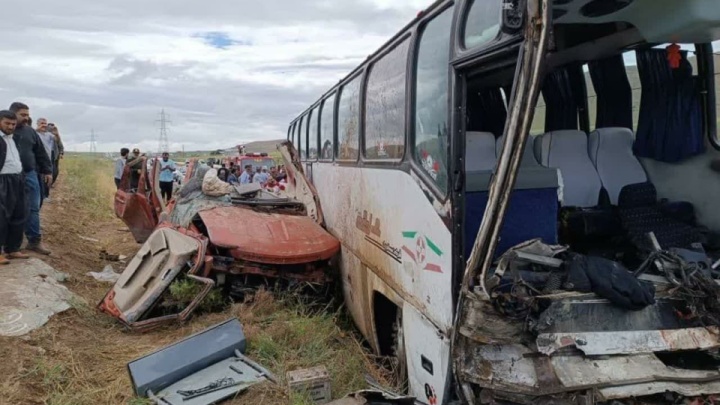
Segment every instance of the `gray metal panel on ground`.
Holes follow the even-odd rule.
[[[10,265],[3,266],[0,279],[0,336],[19,336],[24,335],[44,325],[52,315],[69,309],[73,294],[64,286],[59,283],[68,276],[57,271],[44,262],[35,258],[25,260],[13,260]]]
[[[232,357],[219,362],[178,381],[154,395],[153,401],[158,405],[206,405],[213,404],[237,394],[255,384],[267,380],[265,374],[257,370],[247,363],[242,358]],[[197,396],[193,398],[186,398],[177,391],[198,390],[214,382],[226,378],[231,378],[235,384],[222,389]]]
[[[127,366],[133,386],[137,395],[146,396],[148,391],[158,392],[170,385],[218,362],[234,356],[235,350],[245,352],[246,342],[241,323],[236,319],[232,319],[216,325],[148,355],[130,362]]]

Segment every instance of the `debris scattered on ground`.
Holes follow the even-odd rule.
[[[177,404],[200,405],[212,404],[240,393],[252,386],[264,381],[277,382],[276,378],[266,369],[244,356],[246,341],[242,326],[237,319],[231,319],[127,364],[135,394],[151,399],[157,405],[173,405]]]
[[[86,274],[90,276],[97,280],[97,281],[113,283],[117,282],[117,281],[121,274],[115,272],[113,266],[108,264],[103,268],[102,272],[90,272]]]
[[[45,324],[52,315],[66,310],[71,307],[70,303],[74,296],[61,282],[66,280],[68,276],[57,271],[44,262],[35,258],[21,261],[15,261],[3,268],[3,274],[0,278],[0,336],[22,336]]]
[[[114,262],[122,260],[119,254],[112,254],[107,251],[107,250],[103,249],[102,251],[101,249],[99,256],[101,260],[110,261],[114,261]]]
[[[331,392],[331,380],[326,368],[322,365],[314,368],[291,371],[286,374],[289,391],[305,395],[316,404],[325,404],[331,401],[332,397]]]
[[[329,403],[328,405],[415,405],[415,398],[407,396],[396,396],[383,391],[368,390],[365,390],[350,394],[346,397]]]
[[[98,239],[87,237],[80,235],[78,235],[79,238],[83,240],[97,243],[100,242]]]

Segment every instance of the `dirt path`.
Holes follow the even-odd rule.
[[[331,371],[336,397],[363,387],[363,373],[369,372],[381,380],[384,376],[377,371],[352,331],[336,326],[342,315],[312,313],[277,300],[267,293],[261,294],[253,304],[234,304],[223,313],[198,316],[185,325],[170,327],[141,335],[128,332],[110,318],[96,311],[95,306],[108,290],[109,285],[96,281],[85,274],[90,271],[100,271],[108,263],[100,259],[100,251],[105,248],[111,253],[133,256],[138,247],[121,222],[110,215],[99,215],[81,204],[76,195],[78,185],[62,177],[68,175],[65,171],[52,195],[52,201],[42,208],[42,223],[45,241],[54,254],[42,259],[72,277],[64,284],[79,297],[71,309],[52,318],[44,327],[20,338],[0,338],[0,404],[43,404],[64,405],[103,404],[145,404],[149,402],[134,397],[125,367],[128,361],[236,315],[243,323],[250,347],[249,355],[282,377],[287,370],[323,364]],[[251,392],[226,403],[231,404],[270,404],[305,403],[300,399],[290,400],[282,387],[264,387]],[[111,197],[103,186],[102,209],[111,210]],[[117,272],[122,270],[122,265],[112,262]]]

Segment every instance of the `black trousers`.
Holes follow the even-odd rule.
[[[116,189],[118,189],[119,190],[121,182],[121,179],[115,178],[114,179],[116,187]]]
[[[23,174],[5,174],[0,176],[0,246],[6,254],[17,252],[20,250],[24,233],[25,222],[27,217],[27,208],[25,192],[25,180]]]
[[[160,181],[159,184],[161,192],[161,198],[166,199],[164,200],[168,201],[171,199],[173,190],[173,182],[164,182]]]
[[[55,183],[59,174],[59,164],[60,160],[58,159],[57,159],[53,161],[53,165],[52,182],[52,186]]]

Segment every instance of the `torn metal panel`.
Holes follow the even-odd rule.
[[[309,217],[260,212],[242,207],[234,206],[213,209],[200,212],[199,215],[206,227],[210,241],[213,245],[230,249],[230,254],[237,259],[270,264],[298,264],[330,259],[340,250],[340,242]],[[243,227],[240,232],[238,226]]]
[[[540,334],[537,338],[536,342],[539,353],[550,355],[563,348],[574,347],[588,355],[605,355],[649,353],[663,351],[692,350],[694,349],[701,350],[720,347],[717,328],[686,328],[688,329],[633,331],[596,332],[584,332],[545,334]]]
[[[476,384],[481,387],[493,390],[537,397],[597,389],[605,400],[634,396],[650,395],[667,391],[673,391],[685,395],[695,395],[716,393],[720,392],[720,373],[694,370],[684,370],[668,367],[652,354],[591,358],[575,355],[547,357],[538,354],[523,345],[490,345],[474,347],[463,360],[458,376],[463,382]]]
[[[214,286],[214,281],[198,275],[205,272],[208,264],[205,259],[207,240],[203,237],[184,230],[176,230],[170,227],[164,226],[155,231],[130,262],[119,278],[115,285],[98,305],[99,309],[116,318],[134,330],[147,330],[165,323],[175,321],[184,321]],[[150,313],[174,280],[181,274],[185,274],[189,279],[204,285],[194,299],[182,312],[150,318]]]
[[[463,310],[466,316],[465,322],[459,325],[458,332],[463,336],[475,343],[484,344],[510,344],[518,342],[523,338],[524,333],[524,322],[513,320],[498,314],[489,302],[482,299],[473,293],[467,293],[466,298],[463,302],[464,306]]]
[[[324,225],[324,219],[320,204],[320,199],[314,186],[309,182],[305,176],[299,156],[297,151],[290,141],[284,141],[277,147],[283,159],[287,173],[287,183],[285,186],[285,194],[289,197],[304,204],[307,211],[307,215],[320,225]]]
[[[552,302],[548,308],[541,313],[533,330],[540,334],[556,334],[580,332],[638,331],[673,329],[679,329],[695,326],[675,315],[679,304],[677,300],[660,299],[653,305],[637,311],[628,311],[601,299],[563,299]]]

